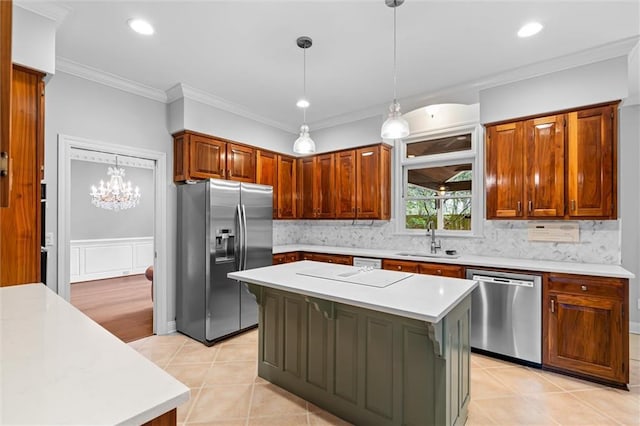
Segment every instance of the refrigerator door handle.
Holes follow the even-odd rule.
[[[243,259],[244,241],[244,231],[242,219],[242,213],[240,204],[236,204],[236,224],[237,230],[236,234],[235,255],[235,267],[236,271],[242,270]]]
[[[246,270],[247,266],[248,249],[247,238],[247,225],[245,205],[242,203],[242,225],[243,229],[242,236],[243,237],[242,244],[242,270]]]

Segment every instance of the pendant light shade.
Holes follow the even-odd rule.
[[[381,137],[384,139],[401,139],[408,136],[410,133],[409,123],[403,118],[400,110],[400,106],[397,100],[396,93],[396,72],[396,8],[404,3],[404,0],[385,0],[386,5],[394,9],[394,37],[393,41],[394,47],[393,68],[394,72],[393,77],[393,88],[394,92],[393,101],[389,108],[389,114],[381,129]]]
[[[398,102],[394,101],[389,108],[390,109],[388,117],[383,124],[381,130],[381,137],[384,139],[399,139],[409,136],[410,131],[408,122],[403,118],[400,112],[400,106]]]
[[[293,148],[293,152],[299,154],[307,154],[314,153],[316,150],[315,144],[309,134],[309,127],[306,123],[306,110],[310,104],[306,96],[306,50],[312,46],[312,38],[305,36],[301,36],[296,41],[297,45],[303,50],[303,98],[297,102],[297,106],[303,109],[303,123],[300,128],[300,134],[294,143]]]

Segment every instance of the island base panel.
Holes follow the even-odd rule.
[[[298,294],[251,285],[260,306],[258,372],[259,376],[354,424],[381,425],[462,425],[466,422],[470,393],[470,345],[469,340],[470,298],[466,297],[439,323],[434,324],[329,301],[306,297]]]
[[[177,422],[177,409],[173,409],[143,424],[143,426],[176,426]]]

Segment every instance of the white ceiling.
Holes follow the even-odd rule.
[[[393,10],[385,6],[384,0],[322,1],[88,1],[55,2],[71,9],[59,25],[56,40],[57,56],[164,91],[179,83],[201,90],[293,131],[300,125],[303,113],[294,105],[302,93],[303,53],[296,45],[296,37],[304,35],[312,37],[314,44],[307,52],[307,91],[311,104],[307,114],[311,126],[329,122],[337,116],[368,116],[384,113],[392,97]],[[554,58],[564,57],[557,66],[568,67],[567,57],[585,62],[585,50],[601,51],[640,35],[640,1],[444,1],[406,0],[405,4],[397,9],[398,55],[398,95],[404,112],[429,96],[456,87],[477,87],[483,82],[498,81],[491,77],[543,62],[550,67]],[[125,21],[132,17],[143,17],[153,24],[157,33],[149,38],[130,31]],[[529,39],[520,39],[515,35],[520,25],[535,19],[545,26],[541,33]]]

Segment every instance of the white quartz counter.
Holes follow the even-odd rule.
[[[303,261],[229,273],[230,278],[277,289],[396,315],[434,323],[439,321],[478,285],[475,281],[416,274],[383,288],[374,287],[302,275],[297,273],[323,268],[344,267],[344,265],[332,265],[324,263],[308,261]]]
[[[41,283],[0,288],[0,417],[0,424],[58,425],[107,425],[124,424],[139,425],[170,411],[189,399],[188,388],[111,334]]]
[[[390,250],[312,245],[285,245],[283,246],[276,246],[272,249],[274,254],[298,251],[302,251],[331,254],[340,254],[373,258],[390,259],[453,264],[467,266],[476,266],[513,269],[529,271],[551,272],[597,276],[624,278],[634,278],[635,275],[618,265],[565,262],[542,260],[490,257],[461,254],[458,258],[410,256],[397,255],[403,250]],[[428,248],[425,248],[425,253],[428,253]]]

